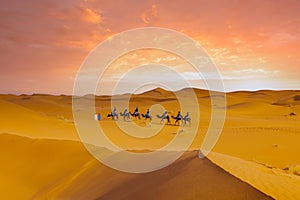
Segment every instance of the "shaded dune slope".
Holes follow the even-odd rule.
[[[12,161],[14,158],[2,155],[3,162],[10,162],[12,166],[1,166],[2,177],[11,185],[18,183],[18,194],[11,190],[8,194],[9,187],[2,193],[13,199],[22,198],[29,199],[271,199],[271,198],[236,178],[217,166],[207,159],[199,159],[196,151],[188,152],[174,163],[166,168],[154,172],[143,174],[132,174],[120,172],[109,168],[101,164],[90,156],[85,150],[81,143],[73,141],[60,141],[45,139],[33,139],[7,134],[1,134],[1,144],[5,146],[5,150],[15,157],[19,156],[23,159]],[[31,163],[30,167],[21,167],[26,160]],[[4,176],[8,173],[13,174],[9,171],[16,171],[15,176]],[[50,158],[51,162],[47,162]],[[18,146],[22,148],[16,148]]]
[[[87,163],[80,169],[73,174],[59,181],[36,196],[43,199],[97,199],[101,200],[108,199],[262,199],[273,199],[231,175],[207,159],[199,159],[196,151],[188,152],[173,164],[163,169],[149,173],[143,174],[130,174],[117,171],[104,166],[94,159]]]

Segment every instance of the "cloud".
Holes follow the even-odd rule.
[[[146,11],[142,13],[140,17],[145,24],[150,24],[154,22],[158,19],[157,9],[157,5],[154,4],[150,6],[152,7]]]
[[[259,68],[255,69],[256,68],[247,68],[245,69],[238,70],[234,70],[227,72],[223,73],[223,79],[232,80],[247,80],[252,79],[263,80],[263,79],[272,77],[279,74],[281,72],[278,70],[267,70]]]
[[[267,45],[274,46],[280,46],[295,42],[298,40],[299,40],[300,33],[297,34],[299,35],[293,35],[289,33],[285,32],[280,32],[276,33],[271,36],[270,37],[268,41],[267,40]]]
[[[190,80],[201,80],[202,78],[201,74],[197,72],[185,72],[182,74],[185,79]]]
[[[77,70],[91,49],[104,40],[117,33],[130,29],[148,26],[155,26],[173,29],[179,31],[183,30],[185,34],[197,40],[208,52],[212,57],[225,78],[237,80],[258,79],[269,77],[274,77],[282,83],[299,79],[300,53],[300,15],[299,11],[300,1],[279,1],[275,3],[271,0],[254,0],[245,2],[241,0],[231,0],[227,1],[217,0],[210,1],[202,0],[176,0],[171,2],[166,0],[156,1],[124,0],[107,1],[103,0],[70,0],[58,1],[48,0],[38,1],[34,0],[18,1],[2,0],[0,11],[0,63],[1,91],[6,91],[27,88],[26,91],[44,92],[57,91],[68,93],[72,92],[73,82],[66,77],[75,76]],[[173,56],[154,55],[149,55],[149,60],[158,63],[163,63],[172,67],[183,66],[182,61]],[[143,58],[139,53],[136,61],[140,59],[140,63],[147,62],[147,52]],[[199,78],[194,74],[184,74],[190,79]],[[115,70],[123,71],[128,65],[122,65]],[[25,80],[36,80],[39,85],[24,81]]]
[[[81,8],[83,12],[82,15],[82,19],[87,22],[89,22],[95,24],[99,24],[103,22],[103,18],[100,13],[101,12],[97,12],[87,7],[86,7],[82,4],[80,4],[80,8]]]
[[[279,72],[278,70],[269,71],[264,69],[258,69],[250,68],[246,68],[248,69],[234,70],[232,71],[233,73],[238,74],[275,74]]]

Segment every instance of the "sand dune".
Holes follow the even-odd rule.
[[[144,174],[132,174],[119,172],[104,166],[90,156],[79,142],[59,140],[39,139],[33,139],[17,136],[5,134],[1,134],[1,158],[3,163],[9,163],[10,165],[0,165],[1,183],[1,197],[5,199],[134,199],[138,198],[149,199],[249,199],[270,199],[269,197],[227,173],[223,170],[212,163],[207,159],[202,160],[198,158],[197,152],[188,152],[171,166],[155,172]],[[14,192],[17,187],[18,192]]]
[[[276,102],[272,103],[275,105],[290,106],[288,107],[295,105],[300,105],[300,95],[289,95],[289,96],[282,98],[278,99]]]
[[[292,173],[288,173],[281,169],[275,168],[258,163],[247,161],[237,158],[216,153],[211,153],[208,158],[221,167],[232,174],[244,181],[257,188],[261,191],[271,196],[276,199],[284,199],[288,200],[299,199],[300,195],[300,176],[296,175]]]
[[[50,117],[47,113],[48,109],[49,109],[48,104],[37,103],[40,108],[36,110],[36,107],[30,107],[29,105],[36,106],[32,103],[25,107],[20,103],[18,104],[12,103],[6,100],[0,100],[0,106],[1,110],[0,115],[0,132],[8,133],[12,133],[25,136],[37,138],[46,138],[63,139],[78,140],[78,137],[75,131],[74,125],[71,120],[60,116],[52,114]]]
[[[299,176],[300,152],[298,145],[300,138],[300,116],[299,91],[279,91],[235,92],[227,94],[227,113],[226,120],[222,134],[213,151],[229,156],[209,156],[215,164],[206,159],[202,160],[198,159],[194,150],[199,150],[211,118],[211,104],[208,91],[195,89],[200,106],[200,118],[198,134],[186,154],[170,166],[164,169],[144,175],[131,175],[114,171],[96,162],[79,142],[73,121],[70,96],[32,95],[0,95],[0,133],[5,133],[0,136],[2,164],[0,168],[1,178],[1,194],[4,199],[29,199],[34,196],[38,199],[50,198],[96,198],[105,199],[116,198],[121,194],[125,198],[129,198],[133,195],[146,195],[150,198],[154,195],[159,198],[198,199],[202,197],[222,199],[263,199],[268,197],[257,191],[254,187],[271,196],[280,199],[291,199],[299,197],[297,181]],[[175,137],[177,132],[182,127],[167,125],[156,135],[146,140],[132,138],[125,134],[117,127],[115,122],[105,116],[111,110],[110,103],[111,97],[107,96],[100,97],[96,96],[96,110],[105,117],[99,123],[114,143],[124,149],[132,151],[154,151],[165,145]],[[130,97],[129,109],[132,111],[138,105],[142,113],[153,104],[161,104],[172,114],[176,114],[180,107],[175,95],[171,92],[158,89]],[[189,133],[187,126],[179,137],[184,141]],[[185,89],[177,92],[186,96],[188,101],[190,89]],[[146,126],[145,120],[137,120],[133,122],[139,126]],[[229,173],[233,174],[253,187],[246,184],[233,177]],[[120,95],[113,98],[124,99],[130,95]],[[159,124],[159,119],[155,118],[153,124]],[[214,164],[220,165],[228,174]],[[86,100],[92,100],[91,96],[87,95]],[[19,188],[19,192],[15,192],[15,187]],[[193,110],[190,109],[191,114],[193,119]],[[217,188],[216,192],[211,188]]]
[[[101,167],[98,163],[94,162],[89,163],[88,166],[84,166],[80,173],[69,177],[56,185],[50,190],[45,192],[42,196],[53,198],[91,199],[271,199],[225,172],[220,168],[213,164],[208,159],[200,160],[197,155],[197,152],[188,152],[181,158],[170,166],[161,170],[151,173],[135,175],[136,174],[127,174],[119,172],[106,168]],[[67,186],[66,183],[72,183]]]
[[[84,163],[89,161],[91,157],[86,151],[81,143],[69,141],[48,139],[34,139],[8,134],[0,134],[0,143],[1,149],[0,153],[1,157],[0,174],[1,179],[0,184],[0,189],[1,199],[32,199],[33,195],[62,177],[63,177],[81,167]]]

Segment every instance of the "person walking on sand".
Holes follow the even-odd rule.
[[[95,113],[94,116],[94,120],[99,121],[100,121],[101,117],[100,113]]]

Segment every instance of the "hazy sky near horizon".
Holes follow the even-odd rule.
[[[0,13],[0,93],[36,93],[71,94],[77,71],[89,52],[101,42],[120,32],[135,28],[146,27],[161,27],[175,30],[184,33],[198,42],[215,62],[224,80],[225,91],[240,90],[281,89],[300,89],[300,1],[296,0],[189,0],[178,0],[170,1],[162,0],[150,1],[128,0],[124,1],[118,0],[107,1],[103,0],[66,0],[62,1],[54,0],[0,0],[1,4]],[[114,77],[124,70],[128,68],[127,62],[138,63],[131,58],[115,65],[116,69],[107,72],[108,77]],[[134,54],[134,58],[154,60],[145,52]],[[182,71],[186,78],[194,82],[195,76],[188,71]],[[156,61],[166,60],[171,55],[157,54]],[[109,87],[110,82],[106,82],[102,87]]]

